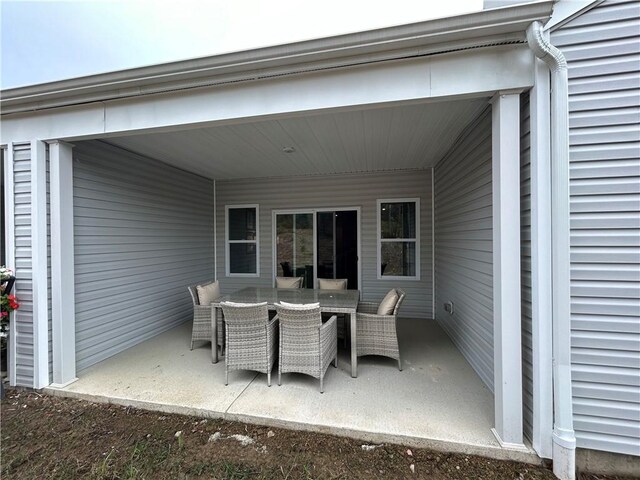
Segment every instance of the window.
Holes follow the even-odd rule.
[[[258,250],[259,238],[258,215],[258,205],[234,205],[226,207],[226,276],[247,276],[254,277],[259,276],[259,257]]]
[[[378,279],[412,279],[419,280],[419,215],[419,199],[401,199],[377,200],[378,252]]]

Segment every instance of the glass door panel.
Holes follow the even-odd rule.
[[[292,277],[304,277],[303,287],[308,288],[314,288],[314,212],[302,213],[276,213],[276,246],[277,276]]]

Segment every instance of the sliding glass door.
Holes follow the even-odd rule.
[[[359,260],[358,256],[359,246],[359,213],[357,209],[318,209],[305,211],[282,211],[274,213],[274,235],[275,275],[287,277],[304,277],[304,288],[315,288],[317,278],[337,279],[348,278],[348,289],[359,289]]]

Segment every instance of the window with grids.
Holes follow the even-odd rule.
[[[419,279],[419,199],[401,199],[377,200],[378,230],[378,279]]]
[[[259,276],[259,251],[258,205],[232,205],[226,207],[226,272],[227,276]]]

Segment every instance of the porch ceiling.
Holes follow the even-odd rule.
[[[395,106],[372,109],[352,110],[265,120],[195,129],[109,138],[110,143],[206,177],[224,180],[241,178],[310,175],[425,168],[434,166],[450,148],[462,131],[487,106],[487,98]],[[294,153],[284,153],[283,147],[294,147]]]

